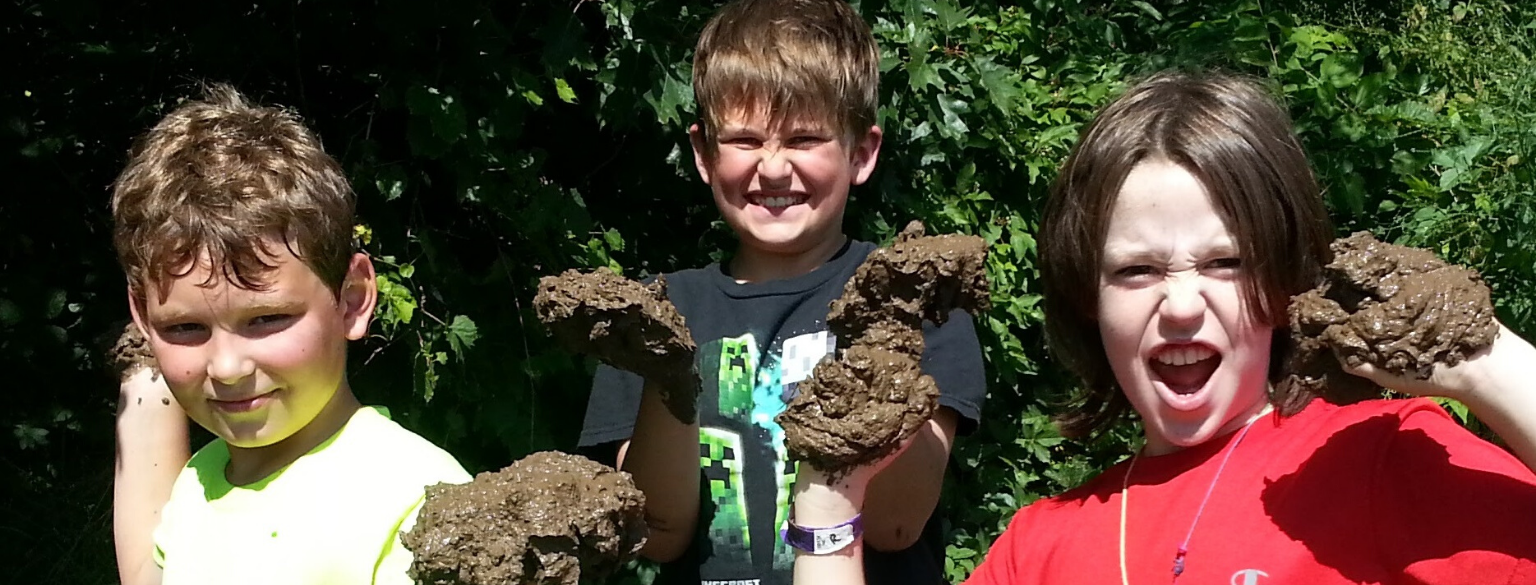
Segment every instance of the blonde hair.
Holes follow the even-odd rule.
[[[767,115],[772,127],[788,122],[818,122],[840,131],[845,140],[851,140],[875,124],[878,104],[879,53],[869,27],[855,10],[843,0],[737,0],[721,8],[708,23],[698,40],[693,65],[693,85],[710,154],[725,116]]]
[[[325,153],[319,140],[288,110],[250,104],[238,91],[224,84],[209,87],[203,100],[183,103],[136,141],[128,162],[113,184],[112,203],[115,248],[133,293],[142,299],[146,286],[188,273],[203,254],[211,263],[210,281],[218,275],[241,288],[262,289],[262,276],[272,269],[270,242],[280,242],[335,291],[339,291],[352,255],[352,225],[356,201],[339,164]]]

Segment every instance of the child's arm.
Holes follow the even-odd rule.
[[[651,382],[646,381],[632,438],[621,445],[618,455],[618,469],[631,473],[637,487],[646,495],[646,522],[649,529],[648,539],[640,554],[659,563],[675,560],[686,551],[693,538],[698,517],[700,468],[699,457],[699,426],[697,422],[683,423],[667,409],[660,393]]]
[[[189,444],[186,415],[173,398],[163,379],[145,367],[122,381],[116,431],[117,435],[113,501],[113,532],[120,579],[123,585],[151,585],[160,583],[161,572],[153,557],[154,550],[153,533],[159,522],[161,510],[169,498],[175,479],[189,458]]]
[[[1536,381],[1536,348],[1500,324],[1498,336],[1490,348],[1453,367],[1438,366],[1429,380],[1417,380],[1390,375],[1367,365],[1356,368],[1345,365],[1346,371],[1369,378],[1381,386],[1417,395],[1446,397],[1460,401],[1501,438],[1527,467],[1536,470]]]
[[[801,464],[798,469],[792,506],[793,522],[802,527],[832,527],[846,523],[866,510],[865,505],[879,477],[898,477],[896,472],[886,473],[908,458],[929,431],[921,431],[885,458],[849,471],[835,481],[830,481],[828,475],[808,464]],[[797,550],[793,573],[793,584],[798,585],[862,585],[866,582],[863,566],[863,544],[869,536],[871,515],[863,514],[864,535],[839,551],[821,555],[813,555]]]
[[[946,467],[958,424],[958,414],[953,410],[941,407],[915,436],[903,454],[894,460],[869,483],[864,508],[865,540],[875,549],[888,552],[904,550],[916,543],[938,503]]]

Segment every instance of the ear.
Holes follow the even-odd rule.
[[[377,301],[377,286],[375,270],[368,255],[363,253],[355,253],[351,259],[340,293],[340,300],[342,304],[345,331],[349,340],[359,340],[367,335]]]
[[[130,283],[125,289],[132,322],[137,326],[147,339],[151,336],[151,330],[148,326],[145,316],[147,308],[145,305],[146,301],[146,297],[137,294]]]
[[[867,181],[875,168],[878,155],[883,139],[883,130],[877,125],[869,128],[863,135],[856,138],[852,145],[854,150],[850,153],[854,172],[851,184],[860,185]]]
[[[699,124],[695,123],[689,127],[689,135],[697,170],[704,184],[711,184],[711,170],[706,141]]]

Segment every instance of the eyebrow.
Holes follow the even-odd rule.
[[[248,314],[292,313],[301,309],[303,303],[294,301],[273,299],[271,300],[258,300],[239,307],[240,312]],[[168,323],[175,323],[198,319],[200,311],[177,308],[170,308],[161,304],[161,308],[147,310],[147,319],[151,324]]]

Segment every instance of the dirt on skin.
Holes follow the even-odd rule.
[[[159,373],[157,362],[143,333],[131,319],[125,323],[115,338],[109,337],[103,340],[103,344],[106,348],[106,365],[111,373],[120,381],[126,380],[141,369],[148,369],[158,378]]]
[[[1407,378],[1428,379],[1437,363],[1452,366],[1490,346],[1499,332],[1489,290],[1476,271],[1446,263],[1428,251],[1380,242],[1367,232],[1359,232],[1331,243],[1334,259],[1325,269],[1325,283],[1293,298],[1288,310],[1295,351],[1290,368],[1291,381],[1333,402],[1351,402],[1379,395],[1381,389],[1366,379],[1344,373],[1334,352],[1352,367],[1368,363],[1377,368]]]
[[[695,366],[696,347],[682,317],[665,295],[665,281],[661,277],[648,286],[622,277],[603,267],[591,272],[569,270],[560,275],[542,278],[534,301],[537,314],[559,343],[572,352],[590,355],[616,368],[631,372],[659,385],[666,405],[679,420],[690,423],[696,420],[700,383]]]
[[[415,556],[408,575],[420,585],[576,585],[584,578],[596,583],[636,556],[645,542],[644,497],[627,474],[577,456],[550,451],[533,454],[498,472],[483,472],[467,485],[440,484],[427,488],[427,497],[414,528],[400,537]]]
[[[797,395],[776,419],[785,431],[785,444],[793,458],[834,474],[884,457],[924,425],[937,405],[938,389],[932,378],[921,373],[919,365],[924,346],[921,327],[925,320],[941,325],[955,308],[975,313],[989,308],[989,290],[985,272],[986,243],[979,237],[960,235],[924,236],[922,224],[914,221],[901,232],[892,246],[873,251],[845,286],[844,295],[831,303],[827,325],[845,348],[837,359],[822,360],[809,379],[799,383]]]

